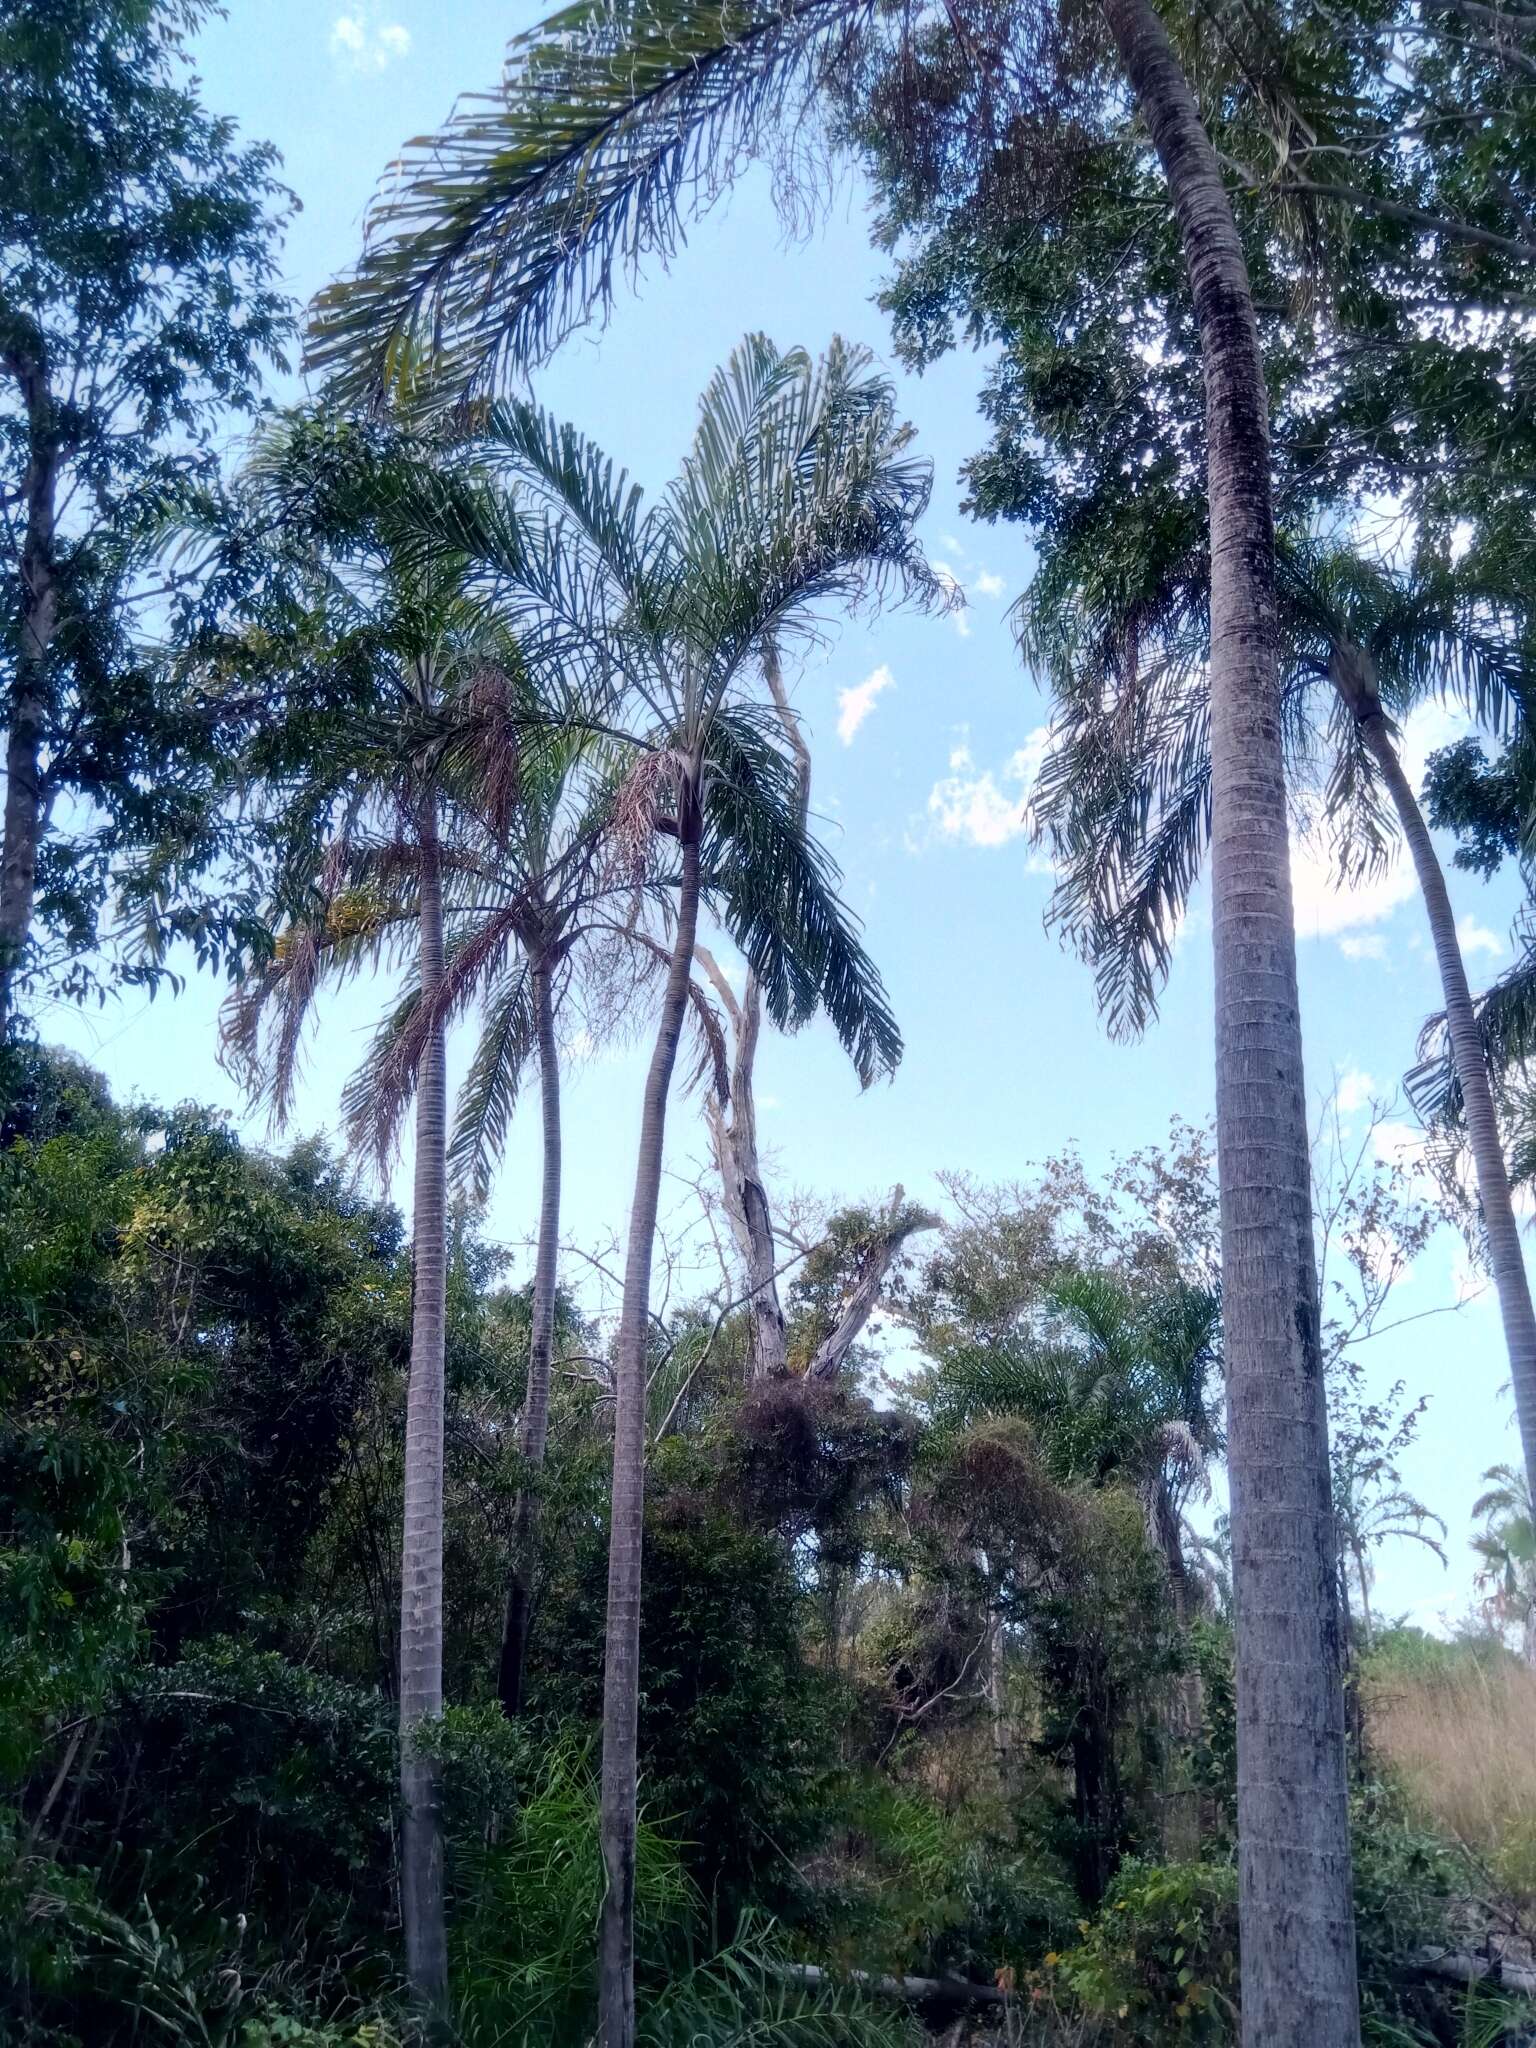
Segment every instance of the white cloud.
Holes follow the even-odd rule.
[[[968,745],[955,746],[949,757],[950,773],[932,786],[927,803],[928,816],[942,837],[985,848],[999,847],[1025,834],[1030,827],[1029,796],[1048,742],[1048,728],[1037,727],[998,770],[978,770]],[[1032,867],[1045,872],[1049,866],[1043,859],[1030,862]]]
[[[1381,934],[1343,935],[1338,942],[1341,953],[1348,959],[1382,961],[1387,957],[1388,949],[1385,937]]]
[[[971,590],[984,598],[999,599],[1004,595],[1007,588],[1005,580],[1000,576],[990,571],[982,570],[973,577],[970,584]]]
[[[859,683],[840,692],[838,702],[837,732],[844,746],[850,746],[857,732],[871,714],[880,695],[894,686],[894,677],[889,667],[883,663]]]
[[[332,54],[358,72],[381,72],[392,62],[407,55],[411,47],[411,35],[407,28],[398,23],[373,24],[368,8],[359,6],[355,11],[338,16],[331,27],[330,44]]]
[[[958,558],[963,552],[962,545],[958,538],[952,534],[946,533],[940,537],[940,546],[949,554]]]
[[[1505,945],[1499,935],[1479,922],[1475,915],[1469,913],[1457,922],[1456,933],[1463,955],[1469,956],[1479,952],[1485,952],[1495,959],[1505,952]]]
[[[1342,1115],[1349,1115],[1370,1106],[1378,1093],[1376,1081],[1369,1073],[1352,1068],[1339,1077],[1336,1086],[1337,1108]]]

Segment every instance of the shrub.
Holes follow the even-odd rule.
[[[1109,2022],[1112,2038],[1129,2043],[1221,2042],[1234,2032],[1238,1986],[1237,1957],[1236,1873],[1229,1865],[1192,1864],[1156,1866],[1128,1860],[1117,1874],[1096,1917],[1079,1923],[1082,1939],[1073,1949],[1045,1960],[1077,2005]]]

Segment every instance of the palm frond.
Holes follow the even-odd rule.
[[[795,1029],[821,1009],[828,1015],[864,1086],[899,1063],[903,1043],[879,975],[836,892],[837,872],[828,855],[807,835],[801,813],[798,769],[773,742],[778,723],[742,711],[719,715],[711,729],[705,787],[703,882],[709,898],[761,987],[768,1014],[781,1029]]]
[[[458,1098],[448,1157],[451,1174],[482,1202],[489,1196],[493,1167],[504,1151],[520,1091],[522,1076],[537,1049],[537,1027],[531,977],[525,960],[520,959],[486,1003],[479,1043]]]
[[[465,99],[443,131],[408,144],[369,216],[366,251],[353,274],[321,294],[315,304],[308,361],[349,396],[386,392],[404,362],[419,362],[434,381],[462,393],[484,392],[546,355],[570,329],[610,303],[615,278],[652,252],[665,260],[680,242],[685,220],[784,118],[787,95],[812,88],[829,40],[849,35],[870,10],[864,0],[579,0],[510,44],[500,93]]]

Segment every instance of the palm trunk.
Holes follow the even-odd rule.
[[[1428,917],[1442,987],[1448,1036],[1459,1087],[1507,1350],[1526,1475],[1536,1491],[1536,1319],[1485,1057],[1443,871],[1418,802],[1403,768],[1377,700],[1357,709],[1363,737],[1387,784],[1414,866]]]
[[[414,1300],[405,1444],[399,1697],[402,1812],[401,1907],[411,1993],[428,2016],[439,2016],[446,2006],[447,1971],[440,1771],[434,1760],[416,1754],[418,1728],[442,1712],[443,1427],[446,1265],[446,1070],[442,1026],[435,1024],[423,1049],[418,1072],[413,1217]],[[440,860],[435,796],[422,803],[419,828],[420,984],[423,1002],[431,1003],[442,981],[444,950]]]
[[[540,1217],[531,1316],[528,1377],[520,1440],[520,1453],[535,1479],[520,1486],[513,1517],[513,1550],[499,1672],[499,1695],[504,1712],[515,1717],[521,1709],[524,1669],[532,1610],[535,1545],[539,1509],[538,1476],[544,1461],[547,1438],[554,1329],[562,1164],[559,1057],[554,1028],[551,960],[543,954],[530,966],[541,1084],[543,1166]]]
[[[1216,996],[1216,1083],[1237,1646],[1238,1802],[1243,2040],[1253,2048],[1356,2048],[1359,2036],[1340,1639],[1277,672],[1267,402],[1251,289],[1221,171],[1166,32],[1148,0],[1102,0],[1174,202],[1201,340],[1205,386],[1211,567],[1212,881]]]
[[[682,869],[676,929],[653,1054],[645,1086],[616,1361],[616,1397],[604,1675],[601,1837],[607,1884],[601,1918],[599,1968],[599,2040],[602,2048],[634,2048],[634,1912],[639,1644],[645,1447],[646,1351],[651,1266],[661,1179],[668,1093],[688,1002],[700,888],[700,857],[696,791],[687,785],[680,794],[678,824]]]
[[[10,698],[7,708],[6,792],[0,862],[0,1037],[8,1030],[13,1015],[15,986],[24,965],[34,911],[37,863],[45,813],[40,753],[48,710],[48,663],[57,620],[58,593],[54,562],[58,456],[47,444],[31,458],[24,486],[26,526],[21,559],[22,611]],[[51,407],[40,371],[21,382],[35,441]]]

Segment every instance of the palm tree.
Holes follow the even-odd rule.
[[[1274,633],[1273,534],[1265,382],[1252,294],[1222,170],[1164,24],[1149,0],[1101,0],[1102,17],[1170,191],[1203,354],[1212,610],[1213,867],[1218,1126],[1232,1441],[1234,1557],[1241,1645],[1238,1702],[1247,1758],[1239,1799],[1244,1911],[1243,2006],[1245,2037],[1268,2048],[1351,2048],[1359,2040],[1342,1701],[1305,1105]],[[533,361],[611,294],[615,267],[675,244],[683,211],[785,123],[795,130],[790,96],[813,97],[893,33],[898,77],[907,36],[929,34],[928,17],[879,13],[862,0],[753,0],[726,12],[697,0],[582,0],[512,44],[500,99],[474,101],[443,134],[415,146],[376,210],[362,263],[318,302],[311,362],[365,388],[380,388],[400,356],[420,342],[445,384],[470,393]],[[1006,18],[1024,47],[984,50],[952,8],[946,18],[976,97],[991,109],[1002,81],[1056,75],[1028,44],[1046,9]],[[1273,1542],[1269,1517],[1281,1517],[1295,1540]]]
[[[236,1065],[282,1120],[290,1107],[304,1018],[322,976],[356,969],[402,919],[380,910],[380,883],[403,894],[415,930],[416,1002],[425,1024],[415,1063],[412,1331],[405,1425],[399,1672],[402,1918],[411,1991],[428,2016],[441,2015],[448,1996],[440,1766],[422,1747],[422,1727],[442,1714],[443,1432],[446,1268],[447,1104],[442,998],[445,973],[445,827],[465,731],[464,708],[483,694],[484,677],[509,655],[505,640],[464,590],[463,563],[405,564],[391,531],[400,508],[420,491],[423,452],[322,420],[298,419],[267,438],[245,477],[241,547],[275,535],[274,591],[266,615],[225,649],[231,678],[253,673],[268,689],[281,677],[290,693],[288,733],[259,740],[250,765],[275,781],[279,843],[289,847],[289,913],[266,965],[250,975],[226,1008],[226,1038]],[[318,675],[333,683],[344,709],[315,723],[299,701]]]
[[[1482,1561],[1476,1582],[1487,1589],[1489,1611],[1501,1625],[1515,1620],[1520,1625],[1523,1657],[1528,1666],[1536,1670],[1536,1517],[1533,1513],[1531,1488],[1524,1474],[1507,1465],[1496,1465],[1482,1475],[1488,1488],[1473,1505],[1473,1514],[1487,1524],[1473,1539],[1473,1547]]]
[[[448,1157],[450,1172],[483,1201],[507,1137],[527,1065],[537,1067],[541,1107],[541,1186],[529,1331],[528,1372],[517,1437],[525,1474],[514,1503],[506,1606],[498,1664],[498,1696],[509,1717],[519,1713],[534,1600],[540,1485],[548,1434],[561,1213],[562,1131],[557,1015],[585,946],[601,934],[634,893],[627,877],[614,875],[605,859],[613,793],[590,731],[560,724],[527,680],[502,663],[478,676],[462,722],[480,771],[455,808],[459,830],[451,852],[447,909],[450,937],[435,996],[409,992],[384,1021],[368,1058],[349,1084],[344,1099],[350,1130],[382,1163],[394,1149],[402,1116],[420,1081],[424,1054],[474,998],[482,1007],[479,1040],[459,1099]],[[382,942],[390,920],[381,914],[372,935]],[[614,972],[611,954],[600,969]]]
[[[1211,739],[1202,704],[1206,630],[1206,566],[1192,518],[1151,526],[1152,543],[1142,550],[1134,533],[1122,558],[1078,549],[1052,565],[1023,603],[1021,629],[1026,649],[1051,674],[1059,708],[1053,745],[1035,792],[1036,819],[1063,869],[1052,914],[1098,971],[1101,998],[1116,1030],[1137,1031],[1151,1013],[1210,833]],[[1336,825],[1345,876],[1383,855],[1388,809],[1412,855],[1441,977],[1452,1072],[1465,1118],[1502,1318],[1528,1470],[1536,1471],[1536,1322],[1485,1055],[1443,870],[1397,748],[1394,720],[1430,696],[1451,698],[1485,721],[1501,723],[1524,689],[1521,595],[1483,577],[1473,562],[1456,568],[1429,556],[1400,571],[1344,547],[1288,538],[1281,547],[1279,589],[1285,718],[1292,747],[1304,769],[1312,764],[1320,729],[1330,749],[1326,807]]]
[[[484,493],[460,506],[459,543],[485,567],[525,646],[551,650],[591,683],[581,716],[613,733],[618,716],[632,717],[631,764],[614,795],[616,837],[627,846],[635,888],[664,886],[672,898],[672,935],[642,1113],[615,1359],[615,1416],[603,1712],[602,1841],[608,1880],[600,1936],[600,2024],[606,2048],[628,2048],[634,2037],[633,1924],[637,1785],[638,1659],[650,1280],[670,1083],[688,1007],[700,910],[712,908],[745,958],[771,1018],[787,1027],[825,1011],[866,1082],[895,1063],[901,1045],[878,979],[837,902],[831,864],[806,836],[797,764],[785,756],[779,715],[750,701],[749,685],[767,647],[806,627],[817,605],[891,589],[930,603],[942,595],[910,532],[928,499],[927,469],[912,460],[889,385],[839,343],[818,366],[757,336],[742,345],[704,393],[694,444],[677,478],[651,508],[590,443],[525,404],[496,408],[489,431],[520,497]]]

